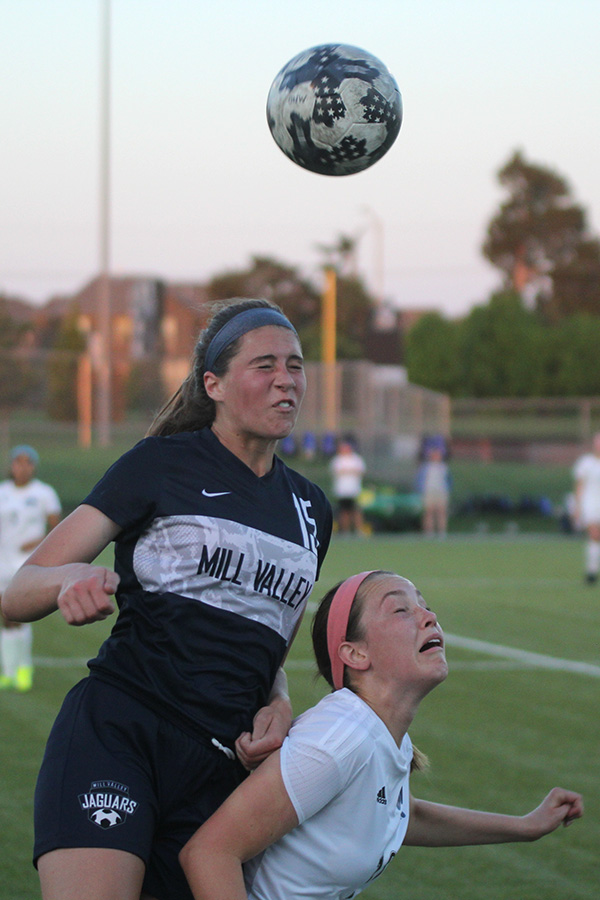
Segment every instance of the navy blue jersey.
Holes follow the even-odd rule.
[[[267,701],[274,678],[318,574],[329,543],[332,519],[330,506],[322,490],[275,458],[272,470],[260,478],[220,443],[210,429],[142,440],[112,466],[83,502],[101,510],[122,529],[115,543],[115,568],[121,579],[117,594],[119,615],[111,634],[89,665],[93,674],[118,685],[193,732],[207,733],[230,745],[242,731],[250,730],[254,713]]]

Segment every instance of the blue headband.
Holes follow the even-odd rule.
[[[212,339],[205,354],[204,371],[213,371],[213,367],[220,355],[229,345],[249,331],[265,326],[271,325],[288,328],[296,334],[296,330],[288,319],[280,312],[272,308],[259,307],[245,310],[237,314],[225,323]]]

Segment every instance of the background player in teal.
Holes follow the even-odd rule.
[[[36,790],[36,857],[45,900],[169,898],[191,897],[177,858],[180,847],[245,776],[245,767],[253,767],[282,743],[292,718],[282,666],[330,540],[332,514],[323,492],[274,456],[277,441],[291,433],[306,388],[299,338],[288,320],[265,300],[236,301],[217,312],[197,344],[192,373],[153,424],[148,437],[116,462],[82,503],[31,556],[5,593],[4,606],[11,619],[32,620],[59,608],[68,623],[79,626],[111,615],[115,591],[120,612],[112,632],[90,665],[90,675],[69,693],[50,735]],[[115,540],[115,571],[92,564],[98,553]]]
[[[352,576],[325,596],[313,620],[313,642],[319,670],[335,691],[295,721],[281,749],[268,758],[260,768],[231,795],[182,850],[181,860],[197,900],[350,900],[383,871],[404,843],[422,846],[450,846],[534,840],[581,816],[583,809],[580,795],[555,787],[535,810],[520,817],[446,806],[414,798],[409,789],[410,767],[422,768],[424,759],[412,746],[407,732],[422,699],[447,676],[443,633],[433,613],[411,581],[389,572],[375,571]]]

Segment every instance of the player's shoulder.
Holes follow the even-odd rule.
[[[117,464],[145,462],[161,462],[168,459],[170,455],[178,455],[184,447],[190,446],[196,437],[196,432],[183,432],[170,435],[147,435],[138,441],[117,460]]]
[[[576,460],[574,467],[575,472],[584,472],[590,470],[596,466],[600,466],[600,459],[591,453],[585,453]]]
[[[175,448],[179,449],[183,446],[187,446],[198,440],[199,432],[190,432],[188,431],[165,435],[147,435],[140,440],[132,447],[132,451],[139,452],[149,452],[161,450],[167,450],[171,448]]]
[[[340,762],[351,758],[357,765],[366,762],[371,758],[380,739],[387,740],[385,733],[389,734],[383,723],[368,705],[352,692],[347,689],[342,689],[326,696],[317,704],[296,719],[290,732],[290,736],[293,740],[312,743],[333,756]]]
[[[285,478],[295,491],[304,495],[317,498],[327,504],[326,495],[322,488],[307,477],[289,466],[280,458],[275,456],[275,464],[281,477]]]
[[[178,456],[185,453],[202,454],[209,460],[227,452],[210,427],[205,427],[197,430],[184,431],[166,435],[149,435],[140,442],[140,446],[146,447],[151,451],[162,454],[167,460],[170,456]]]
[[[54,491],[54,488],[48,483],[38,478],[33,478],[30,483],[33,486],[38,490],[50,491]]]
[[[47,502],[56,506],[60,506],[60,501],[56,489],[50,484],[36,478],[37,484],[37,489],[39,496],[44,497]]]

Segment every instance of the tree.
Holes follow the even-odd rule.
[[[254,256],[248,269],[228,272],[215,276],[207,286],[211,300],[221,300],[237,297],[258,297],[267,299],[278,304],[296,327],[307,359],[319,360],[321,353],[321,324],[322,286],[318,288],[307,279],[301,276],[296,268],[266,257]],[[373,307],[373,301],[360,278],[354,275],[340,275],[338,271],[337,286],[337,351],[340,359],[359,358],[364,356],[364,342]],[[341,238],[335,249],[337,253],[347,252],[349,239]]]
[[[504,396],[535,396],[540,394],[543,381],[544,363],[544,351],[542,327],[534,314],[526,309],[519,295],[513,292],[503,292],[493,296],[487,305],[474,308],[460,324],[460,348],[462,363],[462,381],[460,393],[467,396],[481,397]]]
[[[351,359],[364,358],[366,354],[365,347],[365,341],[370,325],[373,308],[373,299],[366,289],[361,278],[354,276],[338,276],[337,283],[337,314],[338,334],[337,338],[338,358],[343,359]]]
[[[594,238],[580,242],[571,259],[563,263],[556,264],[553,274],[553,291],[551,295],[540,297],[539,306],[546,320],[550,322],[556,322],[566,316],[581,313],[594,316],[600,315],[600,242]]]
[[[600,344],[600,318],[577,314],[546,330],[547,334],[547,371],[546,394],[558,396],[600,396],[600,364],[598,356],[598,348]]]
[[[362,278],[356,273],[356,255],[358,239],[341,233],[333,245],[317,245],[317,248],[325,258],[324,268],[332,268],[336,271],[337,294],[337,354],[339,359],[354,359],[367,357],[368,335],[371,329],[375,301],[366,288]]]
[[[459,392],[461,376],[461,356],[459,344],[459,330],[457,322],[450,320],[435,312],[422,316],[411,329],[406,337],[405,346],[405,361],[410,381],[421,386],[455,395]]]
[[[309,281],[301,276],[296,268],[267,257],[253,256],[249,268],[225,273],[216,276],[208,283],[208,292],[211,300],[222,300],[238,297],[248,297],[263,298],[278,304],[293,322],[299,333],[319,318],[321,298],[319,293]]]
[[[410,331],[407,338],[406,359],[409,377],[412,382],[456,396],[490,397],[495,396],[530,396],[540,394],[549,368],[547,360],[547,329],[539,320],[535,313],[526,309],[519,295],[513,292],[503,292],[493,296],[487,305],[475,307],[464,320],[447,320],[436,312],[422,317]]]
[[[27,337],[32,334],[32,326],[27,323],[21,323],[14,320],[7,310],[4,298],[0,298],[0,411],[6,413],[25,402],[39,386],[39,379],[34,368],[31,364],[31,354],[27,347]]]
[[[77,406],[77,374],[78,358],[85,348],[86,344],[85,338],[80,331],[77,323],[78,311],[71,311],[62,322],[59,328],[48,366],[48,412],[51,418],[61,421],[76,421],[78,413]]]
[[[565,179],[550,169],[527,162],[520,152],[516,152],[498,174],[499,183],[508,190],[508,197],[490,223],[482,250],[485,257],[503,273],[504,288],[522,292],[527,286],[538,294],[540,308],[551,311],[555,318],[580,310],[579,287],[586,285],[585,307],[600,315],[600,254],[595,242],[587,234],[586,216],[582,208],[571,199],[569,187]]]
[[[331,245],[320,244],[316,245],[316,249],[326,257],[328,264],[334,267],[340,277],[347,275],[351,277],[356,277],[357,271],[357,258],[358,238],[343,234],[339,234],[335,243]]]

